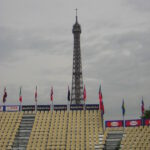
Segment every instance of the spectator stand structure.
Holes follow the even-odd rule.
[[[100,149],[99,137],[103,134],[102,122],[101,117],[101,113],[99,110],[99,105],[95,104],[87,104],[85,111],[83,105],[70,105],[70,109],[71,110],[67,111],[67,105],[54,105],[54,110],[50,112],[50,106],[46,105],[41,105],[37,106],[37,113],[35,113],[35,109],[34,105],[23,105],[21,113],[19,110],[19,106],[6,106],[2,110],[6,112],[0,112],[0,116],[4,118],[10,115],[16,114],[20,116],[18,121],[16,117],[15,123],[18,123],[14,131],[13,128],[10,132],[14,135],[11,140],[8,139],[9,142],[5,142],[5,144],[1,143],[6,149],[41,149],[45,150],[56,149],[85,149]],[[5,135],[2,141],[6,141],[6,137]],[[5,122],[3,118],[0,125]],[[8,128],[5,129],[7,132],[10,126],[8,124]],[[2,129],[0,134],[3,135]],[[18,112],[11,112],[16,111]]]

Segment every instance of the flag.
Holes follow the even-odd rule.
[[[125,107],[124,100],[123,98],[122,105],[122,114],[124,117],[125,113]]]
[[[53,86],[51,89],[51,96],[50,94],[51,98],[51,101],[53,101]]]
[[[22,95],[21,88],[20,86],[19,98],[20,103],[22,103]]]
[[[84,84],[84,88],[83,97],[84,101],[86,101],[86,89]]]
[[[102,112],[103,115],[104,113],[104,109],[103,98],[101,89],[101,85],[100,84],[99,91],[99,102],[100,106],[99,107]]]
[[[144,114],[144,109],[145,111],[144,106],[143,96],[142,98],[141,105],[141,109],[142,117]]]
[[[7,102],[6,101],[7,95],[6,88],[4,88],[4,92],[3,99],[3,103]]]
[[[67,98],[68,96],[68,101],[70,101],[70,90],[68,85],[68,94]]]
[[[37,87],[36,85],[35,96],[35,102],[37,102]]]

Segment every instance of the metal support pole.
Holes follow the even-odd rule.
[[[20,101],[20,111],[22,111],[22,105]]]
[[[36,100],[35,111],[37,114],[37,102]]]

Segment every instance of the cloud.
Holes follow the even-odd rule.
[[[150,46],[149,9],[148,1],[145,3],[133,0],[124,2],[117,0],[112,2],[100,1],[93,2],[89,1],[79,1],[73,2],[67,1],[62,3],[58,1],[54,2],[53,1],[37,2],[33,1],[27,2],[26,1],[20,2],[14,0],[11,5],[7,2],[0,2],[0,17],[1,21],[0,30],[0,78],[1,82],[0,87],[1,94],[5,85],[8,90],[8,98],[7,103],[12,104],[18,104],[18,95],[19,87],[23,86],[23,104],[34,104],[34,96],[35,86],[38,85],[38,103],[43,104],[50,104],[49,95],[51,86],[54,86],[54,93],[55,103],[66,103],[67,85],[71,87],[72,69],[73,47],[73,43],[72,26],[75,21],[74,8],[79,7],[78,18],[82,28],[81,41],[82,66],[83,70],[83,80],[87,90],[87,103],[98,103],[98,93],[99,85],[101,82],[106,113],[105,118],[116,118],[121,117],[121,110],[122,98],[124,98],[126,104],[128,117],[137,117],[140,113],[140,106],[141,96],[144,96],[145,104],[149,106],[150,73],[149,69],[150,63],[150,53],[149,48]]]
[[[129,0],[122,2],[128,5],[128,6],[133,8],[138,11],[143,12],[150,12],[150,1],[149,0],[145,0],[143,3],[141,0]]]

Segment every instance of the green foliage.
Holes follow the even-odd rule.
[[[150,110],[145,110],[144,115],[144,116],[141,117],[145,119],[150,119]]]

